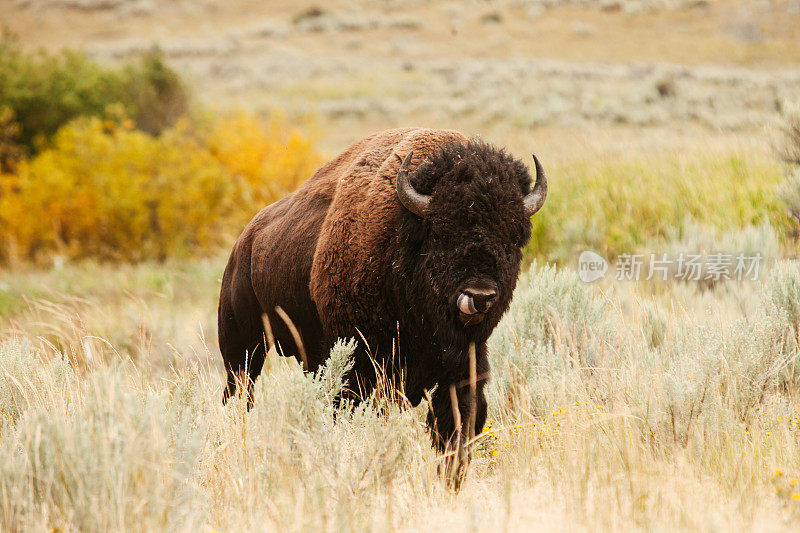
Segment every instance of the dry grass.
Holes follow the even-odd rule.
[[[787,260],[770,267],[759,282],[722,284],[710,292],[697,285],[669,284],[654,292],[633,283],[582,284],[570,268],[534,267],[520,282],[512,308],[490,342],[495,376],[489,388],[491,427],[477,442],[476,457],[462,491],[453,495],[436,472],[441,461],[431,449],[424,427],[425,405],[410,410],[381,396],[357,408],[332,406],[350,347],[339,346],[328,369],[315,376],[303,375],[298,364],[272,355],[256,390],[256,408],[248,415],[241,402],[223,409],[220,402],[221,370],[213,344],[213,308],[221,257],[201,264],[113,268],[85,265],[51,273],[21,272],[6,278],[7,288],[25,293],[33,286],[55,287],[27,306],[13,304],[4,320],[0,357],[4,386],[0,388],[0,527],[9,530],[57,527],[67,530],[328,529],[342,530],[431,528],[584,529],[790,529],[797,526],[800,512],[795,479],[800,477],[800,417],[798,401],[798,266]],[[149,311],[130,316],[131,307]]]
[[[784,102],[797,97],[798,28],[789,2],[708,2],[706,6],[633,11],[648,2],[623,2],[616,12],[570,2],[542,11],[539,1],[331,3],[322,19],[293,23],[310,2],[111,2],[113,9],[73,10],[52,2],[0,1],[7,22],[32,45],[84,47],[112,61],[159,41],[170,60],[199,83],[203,97],[221,106],[280,106],[292,113],[318,113],[328,128],[321,147],[334,154],[349,142],[376,129],[416,123],[477,133],[523,157],[535,150],[551,175],[552,204],[541,239],[540,258],[561,258],[558,268],[535,263],[522,278],[511,309],[489,343],[494,375],[489,387],[490,429],[479,436],[468,477],[458,495],[448,491],[424,427],[426,405],[409,410],[385,392],[357,408],[332,405],[349,348],[340,344],[329,368],[313,377],[272,353],[256,388],[255,410],[247,414],[241,401],[221,407],[222,366],[216,349],[215,306],[225,256],[187,262],[111,266],[86,263],[0,273],[0,530],[436,530],[796,530],[800,523],[799,274],[794,241],[778,239],[782,202],[794,206],[796,182],[782,179],[765,134]],[[617,251],[758,251],[771,260],[758,281],[716,283],[579,282],[573,269],[575,250],[612,243]],[[691,220],[669,203],[694,206]]]

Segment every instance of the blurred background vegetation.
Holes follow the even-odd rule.
[[[5,228],[0,237],[0,263],[43,262],[57,256],[69,259],[91,258],[124,261],[180,257],[208,253],[229,242],[258,209],[285,195],[312,174],[322,160],[315,147],[313,130],[291,125],[277,112],[265,118],[241,112],[217,116],[192,104],[190,93],[178,74],[167,65],[157,48],[118,69],[100,65],[78,52],[23,51],[14,35],[6,34],[0,42],[0,223]]]
[[[0,42],[0,221],[6,230],[0,236],[0,264],[46,263],[55,258],[130,261],[209,254],[228,244],[257,210],[287,194],[314,172],[324,159],[317,146],[319,134],[306,120],[289,120],[284,113],[214,112],[194,102],[189,88],[156,47],[118,67],[105,66],[76,51],[25,50],[13,34],[6,32]],[[655,241],[678,237],[682,226],[690,221],[724,230],[769,222],[788,247],[797,242],[800,186],[797,175],[798,118],[788,114],[786,142],[781,145],[784,168],[777,159],[758,154],[706,153],[628,155],[600,160],[577,157],[548,166],[556,180],[546,208],[534,220],[534,236],[527,248],[529,255],[558,263],[571,260],[583,249],[592,248],[611,258]]]

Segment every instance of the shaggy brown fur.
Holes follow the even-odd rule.
[[[262,368],[265,351],[261,314],[267,313],[280,353],[300,357],[294,339],[275,309],[280,305],[300,331],[311,371],[323,363],[336,339],[354,337],[360,341],[349,382],[355,397],[367,395],[376,382],[374,360],[396,378],[402,375],[405,396],[415,405],[434,387],[430,420],[436,444],[443,447],[456,432],[449,390],[455,384],[463,426],[473,412],[476,432],[481,430],[487,413],[483,390],[489,370],[485,341],[509,305],[519,271],[522,247],[530,237],[530,221],[522,201],[532,186],[527,167],[503,151],[449,130],[398,129],[381,132],[360,140],[324,166],[291,195],[257,213],[235,244],[223,278],[219,308],[219,341],[228,376],[225,399],[236,391],[236,375],[248,377],[250,387]],[[407,211],[398,200],[394,183],[403,158],[412,150],[410,181],[416,191],[430,196],[429,210],[423,218]],[[462,314],[457,303],[460,293],[496,294],[491,307],[475,317]],[[467,348],[473,341],[477,348],[477,405],[473,405],[465,380],[468,376]]]

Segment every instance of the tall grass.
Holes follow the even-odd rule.
[[[535,264],[521,280],[511,309],[489,342],[494,374],[489,389],[491,428],[478,438],[473,466],[460,494],[451,494],[438,472],[440,463],[424,427],[426,404],[410,409],[381,395],[359,406],[333,404],[353,344],[339,343],[328,365],[313,376],[304,374],[297,363],[270,353],[264,373],[257,383],[255,408],[248,414],[241,399],[223,408],[220,401],[221,371],[213,354],[175,351],[169,367],[148,359],[165,355],[140,345],[79,362],[83,341],[100,318],[87,314],[84,334],[63,337],[60,350],[29,336],[37,330],[22,313],[15,334],[4,333],[0,356],[0,529],[59,528],[63,530],[332,529],[358,530],[471,527],[614,528],[793,528],[800,518],[800,411],[797,403],[799,268],[793,261],[779,261],[760,281],[748,282],[737,290],[687,291],[680,284],[651,295],[624,284],[586,285],[570,270]],[[744,308],[735,293],[744,290],[755,296]],[[153,282],[169,295],[176,280]],[[694,305],[707,308],[708,318],[694,314]],[[163,342],[171,334],[163,330],[153,342]],[[54,313],[48,322],[72,320]]]
[[[3,395],[0,455],[0,516],[4,530],[55,527],[67,530],[195,530],[205,523],[224,529],[261,529],[266,523],[277,529],[332,526],[358,530],[374,521],[374,511],[395,492],[402,494],[435,491],[436,467],[420,415],[381,401],[334,407],[333,399],[341,389],[353,342],[337,344],[327,365],[314,375],[305,375],[297,364],[270,353],[270,367],[256,389],[256,408],[248,414],[242,401],[224,410],[207,369],[192,366],[154,385],[129,360],[89,369],[79,377],[61,356],[43,360],[28,344],[8,341],[0,346],[5,380],[11,392]]]
[[[563,497],[572,499],[577,516],[587,520],[598,518],[603,526],[612,526],[621,513],[644,528],[667,520],[684,527],[703,529],[711,514],[698,508],[674,486],[678,481],[705,491],[703,501],[711,506],[714,498],[738,502],[743,520],[758,516],[757,499],[763,498],[795,517],[800,507],[796,477],[800,474],[798,457],[796,384],[800,354],[791,319],[800,296],[795,286],[800,270],[795,262],[779,264],[762,287],[762,302],[755,301],[738,319],[708,327],[661,305],[634,300],[632,308],[623,309],[624,301],[607,297],[578,281],[574,274],[547,268],[524,279],[521,294],[527,296],[522,303],[515,303],[493,340],[499,364],[495,366],[494,397],[504,426],[514,428],[507,437],[511,446],[531,446],[540,461],[531,461],[526,469],[558,478]],[[558,343],[539,333],[516,335],[513,326],[533,313],[546,317],[547,329],[560,334]],[[781,488],[789,498],[775,500],[775,469],[788,473],[796,481]],[[583,313],[574,313],[578,301]],[[515,462],[522,450],[515,447]],[[581,349],[588,352],[581,361]]]
[[[593,249],[609,259],[623,253],[633,253],[652,241],[669,239],[689,219],[699,224],[722,230],[731,230],[768,222],[783,236],[789,223],[775,188],[781,180],[781,168],[776,162],[757,153],[738,154],[689,152],[681,155],[647,156],[639,155],[571,162],[565,166],[548,169],[551,185],[546,205],[533,219],[533,237],[528,245],[528,251],[537,257],[558,262],[573,261],[584,249]]]

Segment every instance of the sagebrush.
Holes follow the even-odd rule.
[[[512,530],[530,528],[536,516],[538,528],[706,528],[795,527],[800,516],[797,480],[800,475],[797,327],[800,270],[794,261],[780,260],[758,280],[737,288],[687,292],[682,284],[654,295],[628,290],[624,284],[584,285],[572,270],[536,265],[521,279],[511,310],[490,341],[493,372],[489,393],[491,425],[476,443],[476,459],[460,495],[451,494],[437,472],[442,460],[433,450],[424,426],[426,403],[413,410],[382,393],[356,407],[331,402],[341,385],[352,343],[338,344],[327,366],[315,375],[303,374],[298,363],[270,353],[264,375],[256,387],[255,409],[248,413],[243,398],[223,409],[218,398],[223,379],[216,355],[204,352],[178,354],[167,368],[147,359],[168,355],[136,343],[120,353],[88,337],[91,327],[101,316],[82,315],[86,334],[64,338],[63,357],[48,343],[26,341],[24,323],[6,332],[0,353],[6,393],[0,395],[0,525],[3,529],[48,528],[91,530],[146,528],[153,530],[326,528],[350,529],[490,527],[499,523]],[[153,315],[142,324],[156,335],[149,343],[169,342],[175,332],[156,328],[162,315]],[[190,281],[167,277],[151,283],[171,299],[183,300],[173,288]],[[707,319],[688,311],[694,304],[715,308]],[[55,330],[73,311],[47,317]],[[210,304],[215,295],[210,290],[191,305]],[[742,291],[752,296],[744,310],[737,302]],[[94,358],[86,359],[86,340],[97,349]],[[112,305],[125,309],[125,298]]]

